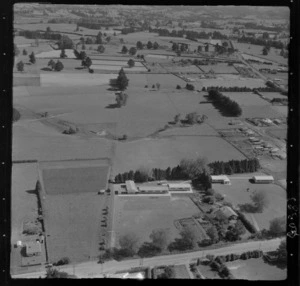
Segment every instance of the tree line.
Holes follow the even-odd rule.
[[[160,37],[161,36],[175,37],[179,37],[183,38],[185,34],[187,39],[193,40],[196,39],[211,39],[209,38],[216,39],[228,39],[228,37],[218,31],[210,32],[207,33],[203,31],[199,32],[190,30],[183,30],[185,29],[179,30],[172,30],[171,32],[167,29],[157,28],[153,28],[149,27],[149,32],[158,33]]]
[[[19,36],[23,36],[28,39],[39,39],[56,40],[60,40],[62,36],[61,34],[47,31],[46,32],[42,31],[34,31],[26,30],[22,30],[20,31],[19,32]]]
[[[243,35],[243,36],[238,39],[237,41],[241,43],[246,43],[256,45],[273,47],[279,49],[283,49],[284,47],[284,43],[280,41],[275,40],[271,40],[260,38],[251,37],[247,37]]]
[[[227,162],[220,161],[216,161],[208,164],[210,168],[210,173],[213,175],[217,175],[224,174],[228,175],[242,173],[248,173],[255,172],[261,167],[257,158],[251,158],[253,159],[235,160],[231,160]]]
[[[242,114],[242,110],[238,103],[230,99],[229,97],[225,96],[215,89],[210,89],[208,93],[208,99],[212,101],[213,105],[217,108],[225,115],[230,116],[235,116],[233,117],[239,116]]]

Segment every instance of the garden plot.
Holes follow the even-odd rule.
[[[201,65],[198,67],[202,68],[200,69],[207,73],[211,71],[209,70],[213,70],[215,72],[213,73],[222,74],[227,74],[225,73],[232,74],[238,74],[238,71],[233,67],[235,66],[230,66],[227,64],[217,64],[215,65]]]
[[[93,193],[76,193],[78,194],[56,195],[47,195],[44,203],[45,207],[44,213],[45,219],[45,226],[48,237],[47,238],[47,247],[49,260],[50,264],[56,262],[63,257],[68,257],[72,263],[74,262],[87,261],[91,259],[95,260],[99,254],[100,228],[101,221],[103,218],[101,214],[101,209],[106,206],[106,201],[104,197]]]
[[[258,95],[251,92],[222,92],[223,95],[227,96],[238,103],[239,105],[244,106],[265,106],[270,105],[267,101],[258,96]]]
[[[41,86],[45,87],[52,86],[68,87],[71,86],[81,86],[100,85],[109,84],[110,80],[116,78],[116,74],[102,74],[76,73],[41,73],[40,78],[41,76]]]
[[[115,199],[115,207],[113,227],[114,235],[114,246],[118,247],[118,239],[123,235],[130,233],[137,235],[140,244],[150,240],[149,236],[154,229],[164,229],[170,233],[170,243],[174,238],[179,237],[179,233],[174,224],[175,220],[183,218],[190,217],[199,213],[198,209],[188,197],[121,197],[117,196]]]
[[[235,278],[235,279],[248,280],[269,280],[267,281],[274,280],[285,280],[287,277],[287,269],[281,269],[275,266],[270,265],[264,262],[263,258],[255,258],[257,259],[252,258],[247,260],[238,260],[231,262],[226,263],[226,265]]]
[[[60,58],[61,50],[52,50],[50,51],[46,51],[35,55],[37,59],[38,58]],[[65,49],[65,52],[67,56],[67,58],[71,58],[75,59],[77,57],[74,54],[74,50],[72,49]]]
[[[173,136],[169,138],[149,139],[151,138],[142,139],[130,142],[117,143],[113,165],[114,175],[131,170],[136,170],[143,166],[149,168],[166,168],[170,166],[177,166],[180,161],[185,158],[188,159],[203,156],[207,158],[209,162],[216,161],[240,160],[245,159],[244,155],[227,142],[220,137],[210,136]]]
[[[42,170],[43,177],[43,181],[46,194],[50,195],[54,195],[74,193],[83,193],[92,192],[96,193],[101,190],[106,189],[108,177],[108,166],[90,166],[78,167],[74,166],[70,167],[64,167],[62,162],[62,164],[52,168],[47,167]]]

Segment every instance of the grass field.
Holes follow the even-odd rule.
[[[259,229],[268,229],[271,220],[277,217],[285,216],[286,212],[286,191],[279,186],[274,184],[252,184],[247,180],[255,174],[242,174],[238,175],[229,176],[229,178],[233,177],[236,179],[231,179],[231,185],[228,186],[219,184],[213,184],[213,188],[220,193],[225,195],[225,200],[226,200],[232,203],[236,206],[239,204],[251,203],[250,195],[256,191],[262,191],[266,192],[269,203],[262,213],[252,213],[254,214],[247,213],[246,215],[249,220],[253,222],[253,218],[257,222]],[[240,176],[240,179],[235,178]],[[249,191],[247,192],[248,187]]]
[[[223,95],[227,96],[232,99],[232,100],[237,102],[240,106],[266,106],[270,105],[267,101],[262,99],[262,98],[255,94],[251,92],[222,92]]]
[[[114,79],[118,76],[114,74],[98,74],[80,73],[76,74],[72,73],[41,73],[41,86],[45,87],[52,86],[68,87],[71,86],[83,86],[98,85],[109,84],[110,79]],[[120,69],[115,69],[116,72]]]
[[[243,260],[238,260],[231,262],[226,263],[226,265],[236,279],[251,280],[285,280],[287,277],[287,269],[281,269],[275,266],[271,266],[264,262],[262,258],[253,259]]]
[[[16,244],[16,241],[21,239],[22,229],[22,223],[26,220],[30,221],[36,219],[38,214],[38,210],[37,197],[34,193],[29,193],[35,190],[37,180],[38,180],[37,164],[33,163],[26,163],[22,164],[12,164],[12,174],[11,197],[12,198],[11,205],[11,241]]]
[[[125,143],[118,143],[116,149],[116,153],[113,164],[114,172],[118,173],[127,171],[131,169],[135,170],[144,166],[150,168],[166,168],[170,166],[175,166],[184,158],[194,158],[198,156],[203,156],[207,157],[208,161],[227,161],[233,159],[240,160],[246,158],[241,153],[224,140],[218,137],[202,136],[182,136],[177,137],[154,139],[143,139],[136,141]]]
[[[61,50],[51,50],[53,51],[44,52],[36,54],[36,58],[60,58]],[[67,58],[71,58],[75,59],[77,57],[74,54],[74,53],[73,49],[67,49],[66,48],[65,53],[67,57]]]
[[[268,60],[273,62],[287,65],[288,64],[288,60],[285,58],[279,55],[280,51],[281,50],[272,48],[271,47],[270,51],[267,56],[262,55],[263,46],[254,45],[250,44],[233,42],[234,47],[240,51],[240,52],[245,53],[262,58],[268,61]]]
[[[86,261],[91,258],[96,260],[99,253],[99,243],[100,235],[99,235],[101,220],[101,210],[106,204],[105,198],[94,193],[76,193],[78,194],[58,195],[47,195],[45,201],[45,225],[48,237],[47,238],[47,250],[48,248],[49,261],[53,263],[64,257],[68,257],[73,262]]]
[[[64,167],[62,162],[62,164],[55,167],[42,169],[44,186],[45,190],[48,195],[53,195],[73,193],[83,193],[92,192],[96,193],[101,190],[106,189],[107,185],[108,177],[108,166],[92,166],[79,167],[74,164],[73,167]]]
[[[218,63],[220,64],[212,65],[200,65],[199,67],[205,72],[209,72],[211,70],[218,74],[227,74],[225,73],[232,74],[236,74],[240,73],[233,67],[235,66],[228,66],[228,64],[224,64]]]
[[[118,245],[118,238],[127,233],[135,233],[139,238],[140,243],[150,240],[149,236],[153,230],[161,228],[169,231],[171,240],[179,236],[179,232],[174,225],[174,220],[191,216],[197,214],[199,210],[188,197],[127,197],[115,197],[115,208],[113,228],[115,234],[114,239],[115,245]]]

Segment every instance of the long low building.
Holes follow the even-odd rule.
[[[191,185],[186,183],[169,183],[168,186],[170,192],[180,192],[184,191],[184,192],[188,191],[188,192],[192,191]]]
[[[226,184],[230,184],[230,182],[229,178],[225,175],[211,175],[211,179],[212,183],[219,183]]]
[[[169,191],[169,188],[166,186],[154,186],[148,185],[150,186],[139,186],[138,188],[139,192],[144,193],[153,192],[157,193],[155,192],[165,193]]]
[[[265,175],[266,176],[253,176],[252,180],[256,183],[272,183],[274,182],[274,178],[273,176],[269,176]]]

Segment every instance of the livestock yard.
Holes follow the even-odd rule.
[[[91,262],[111,260],[118,251],[127,258],[147,257],[179,251],[220,247],[249,240],[254,241],[263,230],[267,231],[273,219],[283,217],[286,212],[286,170],[288,98],[288,71],[287,12],[278,13],[277,26],[261,28],[256,36],[240,23],[241,19],[230,11],[224,19],[221,9],[216,15],[205,9],[205,14],[190,11],[186,14],[172,6],[161,11],[154,7],[78,6],[39,4],[16,4],[14,22],[13,104],[14,111],[12,147],[12,246],[12,273],[24,273],[49,264]],[[232,262],[228,266],[236,279],[283,279],[284,273],[260,262],[261,269],[250,260],[242,263]],[[156,230],[165,230],[173,247],[158,247],[151,244],[150,234]],[[268,201],[261,212],[247,211],[245,205],[251,205],[254,193],[263,191]],[[136,236],[141,251],[133,253],[122,249],[122,239],[129,233]],[[29,241],[38,243],[37,261],[24,254],[24,243]],[[172,269],[175,278],[189,278],[193,275],[183,264]],[[185,246],[181,237],[186,229],[195,234],[199,242]],[[198,270],[207,278],[221,279],[209,266],[199,265]],[[255,175],[270,175],[275,179],[267,184],[257,184],[250,180]],[[228,175],[231,184],[210,183],[212,175]],[[123,192],[127,185],[136,183],[143,191],[134,193]],[[170,191],[175,183],[190,186],[188,192]],[[38,241],[23,232],[30,227],[35,229],[34,235],[39,236]],[[234,227],[240,227],[238,236],[231,232]],[[252,25],[256,25],[253,19],[244,18]],[[277,38],[268,42],[275,33]],[[265,19],[265,15],[253,10],[258,14]],[[271,274],[264,275],[262,269]]]

